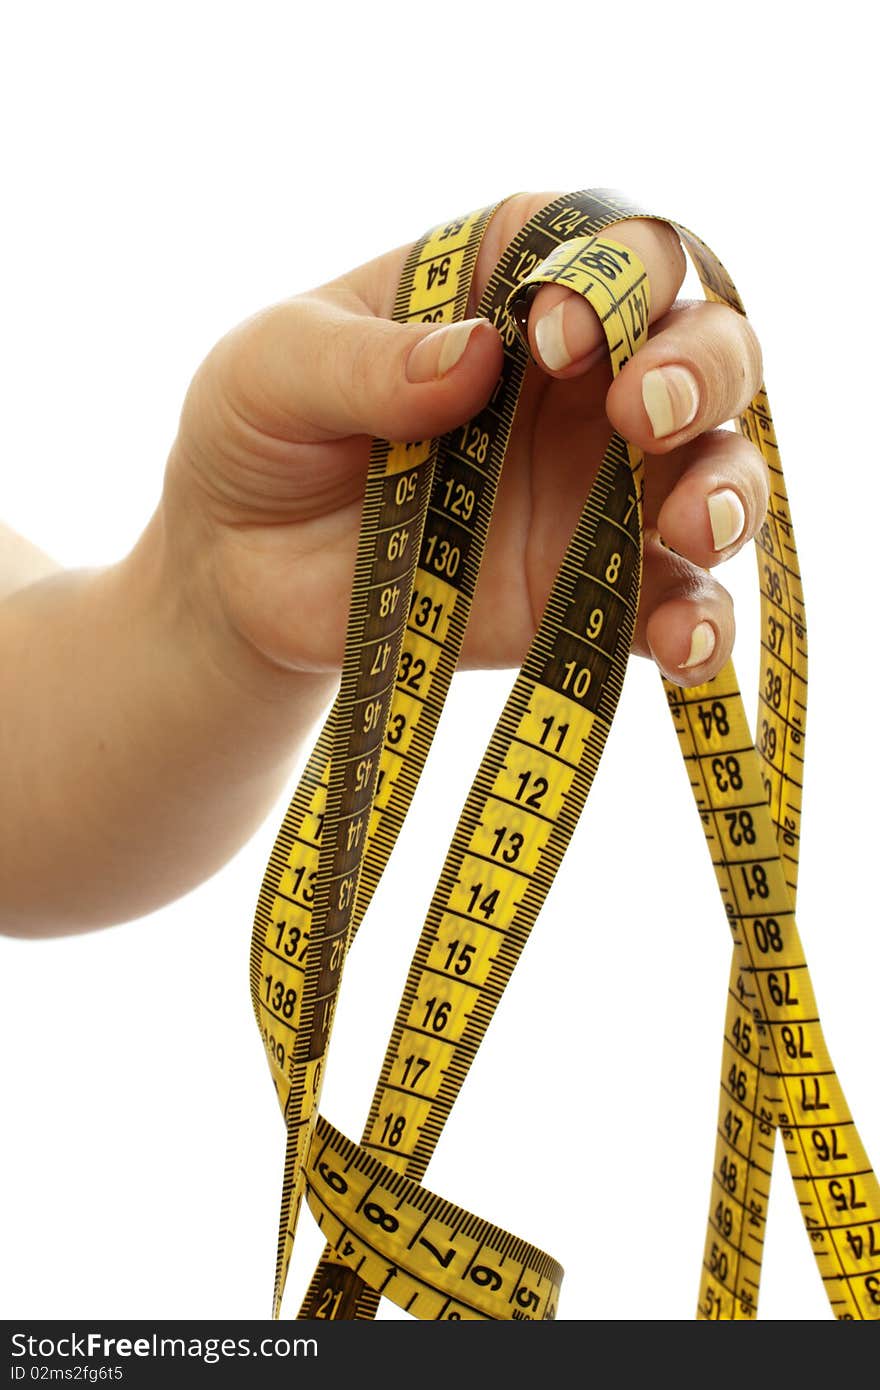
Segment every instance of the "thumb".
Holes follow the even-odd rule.
[[[224,388],[231,405],[250,425],[274,438],[294,442],[316,442],[360,433],[402,442],[441,435],[473,416],[487,401],[501,370],[503,350],[496,328],[486,319],[471,319],[448,325],[400,324],[365,313],[363,302],[352,295],[352,307],[314,295],[303,296],[265,311],[233,331],[222,343]]]

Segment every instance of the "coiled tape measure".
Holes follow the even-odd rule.
[[[460,651],[528,356],[524,333],[530,297],[542,283],[557,282],[586,297],[603,322],[614,374],[648,338],[649,285],[638,257],[607,234],[619,219],[649,215],[615,192],[572,192],[548,205],[521,230],[501,257],[477,311],[496,323],[504,343],[503,368],[490,402],[473,420],[439,440],[372,445],[340,689],[278,834],[259,893],[251,949],[251,996],[287,1131],[273,1308],[278,1318],[303,1197],[328,1242],[302,1303],[300,1318],[371,1319],[383,1295],[419,1319],[544,1319],[556,1315],[563,1271],[549,1255],[427,1190],[421,1182],[442,1129],[561,861],[589,792],[620,695],[633,633],[641,582],[643,456],[614,433],[531,644],[467,796],[414,954],[361,1141],[353,1143],[318,1113],[323,1070],[345,956],[392,852],[431,745]],[[766,392],[762,388],[735,424],[762,452],[770,473],[772,501],[756,542],[761,594],[761,668],[756,737],[750,735],[732,662],[710,683],[687,689],[663,682],[733,939],[711,1195],[697,1318],[755,1318],[777,1129],[831,1309],[840,1319],[880,1319],[880,1191],[828,1054],[795,919],[806,698],[806,629],[793,530]],[[394,312],[397,322],[450,322],[465,317],[477,251],[494,206],[435,228],[413,247],[401,277]],[[713,253],[691,232],[672,221],[709,298],[745,312],[733,284]]]

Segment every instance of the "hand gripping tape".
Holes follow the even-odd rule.
[[[561,196],[526,224],[502,254],[477,310],[500,329],[504,364],[491,400],[477,416],[441,439],[405,444],[373,441],[339,691],[277,836],[256,907],[251,954],[251,996],[287,1132],[273,1307],[279,1316],[303,1196],[328,1242],[300,1309],[300,1318],[372,1319],[383,1295],[420,1319],[554,1318],[563,1272],[549,1255],[424,1188],[421,1178],[567,847],[593,780],[619,699],[631,644],[641,582],[643,457],[614,433],[565,555],[541,621],[468,794],[416,947],[360,1144],[343,1136],[318,1111],[323,1071],[345,957],[386,866],[417,786],[457,663],[528,358],[524,329],[530,299],[541,283],[557,282],[584,296],[602,320],[614,374],[648,338],[649,284],[638,257],[610,234],[620,219],[649,216],[615,191],[597,190]],[[832,1312],[841,1319],[880,1319],[880,1191],[828,1054],[795,918],[806,705],[806,625],[793,530],[766,392],[762,388],[734,424],[764,455],[771,482],[770,508],[756,541],[761,601],[761,672],[755,737],[749,731],[732,662],[710,683],[688,689],[663,683],[734,944],[725,1020],[716,1143],[697,1318],[755,1318],[777,1131]],[[411,249],[397,292],[395,321],[444,323],[465,317],[477,253],[494,206],[434,228]],[[733,282],[708,246],[673,221],[708,297],[744,312]]]

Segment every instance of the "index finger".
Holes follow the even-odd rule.
[[[549,375],[562,380],[582,374],[606,353],[606,336],[596,313],[583,297],[559,284],[541,285],[529,306],[528,337],[531,354]],[[649,322],[657,321],[670,309],[686,275],[687,261],[677,233],[668,223],[647,217],[624,219],[610,227],[608,235],[635,253],[644,266],[651,287]],[[501,255],[505,246],[530,218],[559,195],[520,195],[499,209],[487,231],[477,264],[477,279],[492,272],[488,257]]]

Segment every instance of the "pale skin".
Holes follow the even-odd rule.
[[[439,329],[390,322],[397,280],[408,248],[400,247],[320,288],[262,312],[227,333],[198,368],[185,399],[159,505],[129,555],[105,569],[66,572],[24,538],[0,525],[0,649],[5,676],[0,694],[0,931],[19,936],[51,936],[131,921],[161,907],[212,876],[258,828],[285,787],[304,744],[332,699],[338,681],[370,438],[418,439],[443,433],[472,417],[491,395],[502,360],[501,339],[487,321]],[[714,676],[730,655],[734,632],[732,600],[710,571],[749,542],[764,518],[768,495],[765,464],[751,443],[722,426],[747,404],[761,383],[761,348],[747,319],[722,305],[675,301],[687,265],[677,237],[663,224],[637,219],[614,227],[614,237],[638,252],[652,285],[651,337],[612,383],[599,322],[585,303],[559,287],[544,287],[530,309],[529,338],[535,361],[528,370],[462,656],[468,667],[515,667],[522,661],[612,426],[647,453],[645,572],[634,650],[679,684],[694,685]],[[476,299],[503,249],[522,224],[555,194],[521,195],[501,205],[486,234],[477,267]]]

